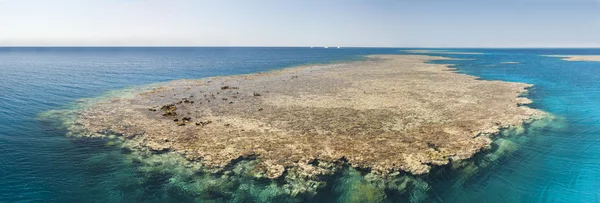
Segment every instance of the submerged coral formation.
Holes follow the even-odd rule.
[[[210,78],[202,80],[182,80],[170,82],[133,96],[112,98],[91,105],[78,112],[70,130],[74,135],[94,137],[115,137],[121,140],[123,146],[149,162],[154,157],[166,154],[181,157],[179,164],[198,170],[225,175],[233,173],[258,179],[277,180],[281,188],[278,193],[293,194],[313,194],[325,185],[323,177],[333,175],[344,165],[369,171],[374,178],[370,181],[362,180],[352,189],[367,192],[366,196],[347,198],[364,198],[376,200],[386,197],[381,188],[395,188],[400,191],[408,185],[420,188],[423,182],[409,176],[428,173],[431,167],[469,158],[483,149],[491,148],[491,136],[506,128],[517,129],[524,123],[545,114],[523,105],[532,102],[521,96],[531,84],[478,80],[474,77],[455,73],[447,65],[429,64],[425,61],[448,59],[441,57],[410,55],[378,55],[359,62],[293,68],[258,74]],[[501,151],[512,151],[510,145],[501,144]],[[247,167],[243,170],[239,169],[241,163]],[[380,187],[373,184],[381,180]]]

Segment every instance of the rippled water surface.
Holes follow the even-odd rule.
[[[64,131],[46,121],[38,119],[39,115],[50,110],[63,109],[76,104],[80,99],[98,97],[112,90],[178,79],[258,72],[298,65],[353,60],[368,54],[402,54],[396,49],[357,49],[353,48],[331,49],[287,48],[0,48],[0,202],[180,202],[193,200],[194,194],[185,193],[169,185],[170,177],[149,177],[141,173],[135,163],[128,162],[122,152],[103,141],[67,138]],[[570,62],[542,55],[580,55],[600,54],[600,49],[478,49],[473,50],[453,50],[485,53],[476,55],[450,54],[432,54],[473,60],[434,61],[433,63],[455,64],[460,72],[483,78],[530,83],[536,85],[527,96],[535,102],[532,106],[556,115],[561,120],[551,124],[557,127],[527,132],[523,135],[506,139],[515,144],[506,155],[474,171],[467,176],[440,170],[425,178],[429,183],[425,202],[600,202],[600,81],[600,62]],[[327,201],[342,200],[333,196],[335,192],[324,191],[318,200]],[[394,201],[395,196],[388,196],[388,201]],[[517,64],[507,64],[501,62],[520,62]]]

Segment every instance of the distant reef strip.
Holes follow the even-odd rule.
[[[151,157],[169,155],[177,158],[180,165],[210,174],[229,176],[245,169],[244,175],[259,179],[273,181],[288,194],[315,194],[318,189],[325,187],[325,177],[339,172],[344,167],[365,172],[372,181],[400,190],[421,183],[405,177],[427,174],[433,167],[457,163],[491,147],[492,137],[504,129],[522,129],[522,125],[544,117],[547,113],[525,106],[532,101],[522,96],[533,85],[511,82],[479,80],[475,77],[457,73],[447,65],[425,63],[431,60],[452,60],[444,57],[418,55],[372,55],[361,61],[336,64],[305,66],[254,74],[208,78],[199,80],[177,80],[125,97],[107,98],[78,110],[67,124],[70,132],[73,136],[111,138],[122,142],[122,147],[147,160],[157,160]]]
[[[566,61],[593,61],[600,62],[600,55],[546,55],[544,56],[551,57],[556,57],[561,58]]]
[[[439,50],[401,50],[402,52],[420,54],[448,54],[467,55],[481,55],[485,53],[475,52],[461,52],[457,51]]]

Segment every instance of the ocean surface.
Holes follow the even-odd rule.
[[[65,131],[40,118],[45,112],[69,108],[85,98],[95,98],[120,89],[179,79],[193,79],[213,76],[252,73],[300,65],[360,60],[362,56],[370,54],[404,54],[401,49],[383,48],[344,48],[338,49],[306,48],[222,48],[0,48],[0,202],[185,202],[193,199],[193,194],[179,192],[166,184],[168,177],[149,177],[141,174],[135,164],[130,164],[121,150],[100,141],[66,137]],[[560,119],[551,124],[557,127],[528,131],[521,135],[504,138],[516,144],[510,152],[465,176],[440,170],[425,178],[430,184],[422,200],[428,202],[600,202],[600,62],[570,62],[542,55],[600,55],[600,49],[443,49],[448,51],[479,52],[484,54],[428,54],[469,60],[432,61],[432,63],[454,64],[460,73],[472,75],[488,80],[503,80],[535,84],[527,96],[535,102],[531,106],[551,113]],[[340,201],[332,191],[323,191],[315,201]],[[389,195],[388,202],[401,201]],[[510,64],[502,62],[520,62]]]

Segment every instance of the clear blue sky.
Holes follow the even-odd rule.
[[[600,47],[600,0],[380,0],[167,0],[0,0],[0,46],[24,45],[28,46],[51,45],[140,46],[287,46],[374,46],[397,47]]]

